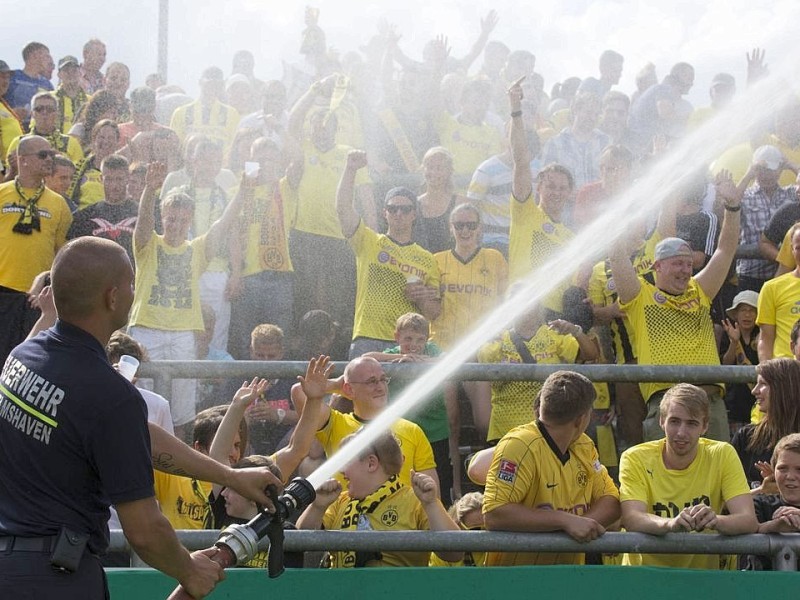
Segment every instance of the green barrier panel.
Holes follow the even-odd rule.
[[[674,600],[678,598],[722,598],[726,600],[764,598],[791,598],[800,583],[799,573],[675,570],[640,567],[582,566],[554,566],[550,567],[485,568],[382,568],[351,570],[288,570],[278,579],[269,579],[264,570],[240,569],[227,572],[227,578],[208,598],[212,600],[231,600],[268,599],[291,600],[299,598],[333,600],[388,599],[421,600],[516,598],[515,599],[552,597],[564,600],[571,598],[591,598],[595,600]],[[108,576],[112,600],[164,600],[174,587],[174,581],[156,571],[137,569],[108,569]]]

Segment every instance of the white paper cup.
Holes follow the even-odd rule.
[[[118,364],[118,372],[129,381],[132,381],[136,374],[140,363],[139,360],[132,356],[128,355],[121,355]]]

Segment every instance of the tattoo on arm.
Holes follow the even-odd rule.
[[[188,476],[185,470],[176,466],[173,455],[169,453],[161,453],[152,455],[153,466],[158,470],[171,474],[181,476]]]

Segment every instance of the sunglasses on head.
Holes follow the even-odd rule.
[[[405,204],[401,205],[394,204],[390,204],[385,207],[387,212],[391,214],[395,214],[400,213],[405,214],[409,214],[414,211],[414,206]]]
[[[471,221],[469,222],[453,222],[452,224],[453,228],[459,231],[465,229],[469,229],[467,230],[473,231],[477,230],[478,226],[479,225],[477,221]]]

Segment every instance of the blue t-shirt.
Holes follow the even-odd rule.
[[[108,545],[109,504],[134,501],[154,496],[152,464],[146,406],[138,390],[111,367],[100,343],[89,333],[59,320],[54,327],[17,346],[7,359],[0,376],[0,535],[45,536],[57,534],[62,525],[90,536],[89,547],[96,553],[102,553]]]
[[[12,108],[21,107],[29,109],[31,100],[36,93],[43,91],[53,91],[53,86],[51,82],[43,77],[30,77],[22,70],[14,70],[12,74],[7,92],[5,98]],[[26,128],[31,118],[25,119]]]

